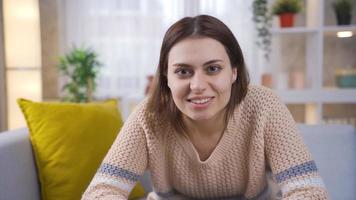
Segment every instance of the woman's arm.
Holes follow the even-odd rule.
[[[143,127],[142,129],[143,113],[138,108],[129,118],[125,123],[119,134],[103,161],[95,176],[82,197],[83,200],[102,199],[128,199],[129,193],[133,188],[138,179],[143,173],[147,165],[147,147]],[[97,139],[101,139],[99,135]]]
[[[302,199],[306,200],[310,199],[328,199],[328,195],[322,180],[319,174],[315,163],[298,131],[296,124],[286,106],[273,94],[271,98],[270,107],[267,121],[266,130],[264,135],[266,156],[272,171],[282,191],[283,199],[287,200],[298,199]]]

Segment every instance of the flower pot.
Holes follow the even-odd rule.
[[[273,86],[273,79],[272,74],[266,73],[264,74],[262,74],[262,85],[266,87],[272,88]]]
[[[356,86],[356,69],[351,68],[349,69],[337,69],[336,72],[336,83],[338,87],[343,88],[355,88]]]
[[[347,13],[336,13],[337,20],[337,24],[340,25],[350,25],[351,23],[351,21],[352,15]]]
[[[280,22],[280,26],[283,27],[293,27],[294,23],[294,13],[284,13],[279,15]]]

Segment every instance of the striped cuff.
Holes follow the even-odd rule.
[[[137,174],[131,171],[124,169],[120,168],[120,167],[105,163],[103,163],[100,167],[98,171],[98,173],[104,174],[112,176],[126,179],[133,182],[139,181],[138,180],[140,176]]]
[[[90,185],[91,186],[93,187],[99,185],[103,184],[104,185],[109,185],[119,189],[128,193],[133,189],[134,185],[135,184],[129,184],[119,180],[119,179],[113,177],[109,177],[98,174],[94,177],[94,178]]]
[[[294,166],[275,175],[276,179],[279,184],[281,184],[281,190],[283,194],[285,194],[296,189],[303,188],[317,187],[321,188],[325,188],[325,186],[321,178],[318,174],[317,171],[318,171],[315,163],[313,160]]]
[[[291,181],[285,184],[281,187],[282,193],[285,194],[296,189],[300,188],[317,187],[321,188],[325,188],[325,186],[320,176],[316,176],[312,177],[308,177]]]
[[[277,182],[280,183],[292,178],[300,176],[314,172],[317,172],[317,168],[315,163],[313,160],[299,165],[294,166],[275,175]]]

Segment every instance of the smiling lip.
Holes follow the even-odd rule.
[[[196,109],[200,109],[208,107],[208,106],[211,102],[211,100],[215,97],[196,97],[188,99],[188,101],[193,108]]]

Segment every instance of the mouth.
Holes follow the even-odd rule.
[[[188,102],[190,102],[197,105],[202,105],[207,103],[213,99],[215,97],[208,97],[204,98],[196,98],[188,99]]]

